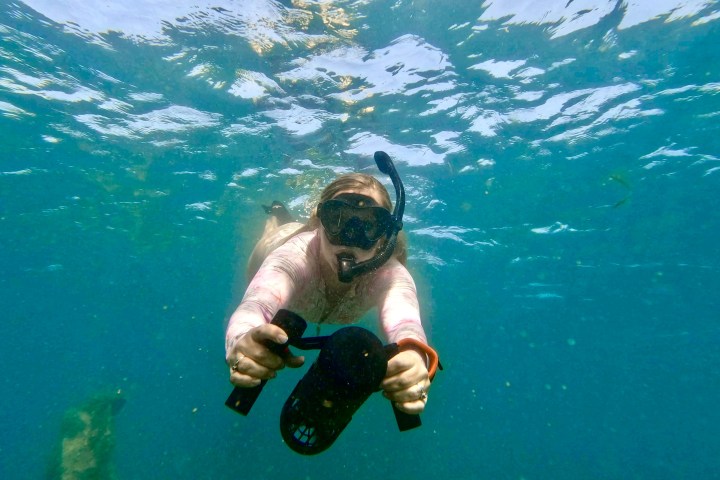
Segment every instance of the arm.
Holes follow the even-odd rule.
[[[427,344],[426,336],[421,321],[416,288],[413,278],[404,266],[393,259],[386,264],[387,266],[378,271],[375,283],[378,294],[378,309],[381,326],[389,342],[393,343],[405,338],[413,338]]]
[[[427,344],[426,336],[420,319],[419,306],[415,284],[408,270],[398,262],[393,260],[378,272],[376,284],[380,291],[378,306],[382,328],[390,342],[397,342],[403,339],[410,338]],[[395,403],[400,410],[414,415],[422,412],[427,401],[427,392],[430,386],[427,361],[427,357],[422,350],[415,348],[407,348],[389,360],[386,376],[382,383],[385,396]]]
[[[280,328],[270,324],[276,312],[288,304],[299,287],[303,284],[307,270],[306,242],[293,239],[269,255],[252,280],[239,306],[230,318],[226,332],[226,361],[230,367],[231,381],[235,386],[248,387],[257,385],[261,379],[273,378],[278,370],[284,367],[286,363],[290,366],[301,366],[304,359],[300,357],[281,358],[266,347],[267,342],[283,343],[287,342],[287,336]]]

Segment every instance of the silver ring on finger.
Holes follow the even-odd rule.
[[[240,354],[236,361],[234,363],[231,368],[234,372],[239,372],[239,371],[238,367],[240,362],[245,356],[244,354]]]
[[[427,393],[422,385],[418,385],[419,387],[419,395],[418,400],[425,401],[426,401],[428,397]]]

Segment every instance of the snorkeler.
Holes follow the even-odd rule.
[[[226,361],[230,369],[230,382],[237,387],[253,387],[270,378],[285,366],[300,367],[305,358],[288,354],[281,357],[266,346],[268,342],[283,344],[288,340],[284,330],[270,323],[279,309],[288,309],[315,323],[349,324],[357,321],[371,308],[378,307],[380,322],[388,342],[397,342],[404,347],[389,360],[385,377],[381,384],[384,394],[403,412],[419,415],[425,408],[430,381],[428,370],[428,353],[435,352],[429,347],[421,321],[415,284],[405,265],[407,256],[405,236],[401,231],[404,206],[404,189],[390,158],[383,152],[376,152],[375,159],[382,172],[390,175],[396,190],[396,203],[394,211],[388,192],[378,180],[369,175],[354,173],[341,176],[326,187],[307,224],[296,223],[279,201],[264,209],[270,216],[263,234],[252,253],[248,265],[248,276],[252,279],[240,304],[230,318],[226,332]]]

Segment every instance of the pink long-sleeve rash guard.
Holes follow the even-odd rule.
[[[415,284],[408,270],[393,257],[376,271],[364,275],[355,280],[348,291],[334,307],[328,304],[325,285],[320,272],[319,230],[298,234],[270,253],[252,280],[239,306],[230,318],[226,334],[226,351],[229,353],[237,339],[252,328],[271,322],[276,312],[282,308],[288,309],[313,322],[340,324],[348,324],[357,321],[371,308],[377,307],[381,326],[389,342],[396,342],[405,338],[413,338],[427,344],[426,336],[421,321]]]

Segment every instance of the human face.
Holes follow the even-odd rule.
[[[319,204],[318,213],[322,225],[331,244],[360,248],[367,251],[372,248],[382,236],[386,235],[392,224],[392,216],[388,210],[378,205],[376,201],[368,196],[352,193],[340,193],[334,197]]]
[[[321,253],[323,258],[335,271],[337,270],[338,256],[341,255],[351,256],[358,262],[365,261],[375,256],[381,242],[377,241],[374,245],[367,250],[359,247],[343,245],[335,245],[331,243],[328,237],[328,233],[321,223],[322,234],[320,239],[321,243]],[[345,194],[351,194],[362,195],[370,198],[378,205],[382,205],[383,198],[377,191],[371,189],[369,190],[343,190],[334,195],[333,199],[341,198]]]

